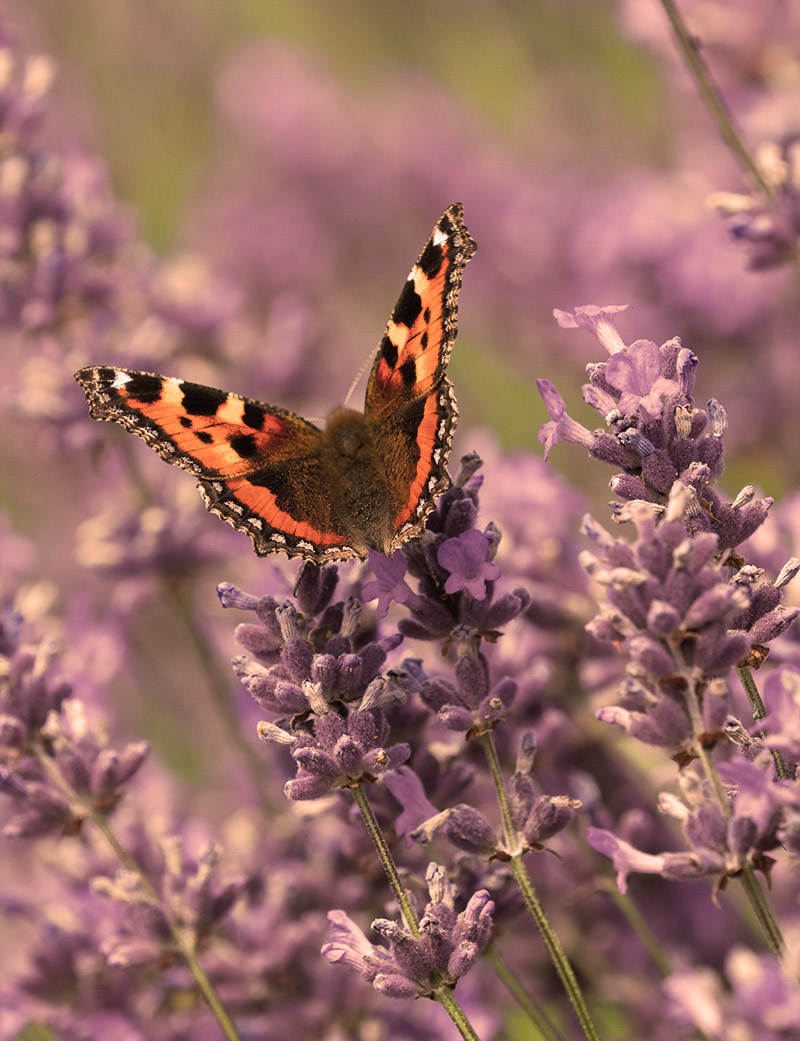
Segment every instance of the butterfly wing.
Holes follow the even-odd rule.
[[[323,432],[294,413],[205,386],[164,376],[113,367],[96,366],[80,370],[75,376],[86,392],[92,418],[115,421],[146,440],[163,459],[194,474],[208,509],[249,535],[259,556],[279,550],[320,562],[357,555],[336,518],[327,490],[331,486],[322,452]]]
[[[444,212],[409,275],[382,338],[366,390],[365,414],[375,429],[374,439],[386,472],[394,513],[395,547],[421,529],[437,495],[451,486],[446,464],[458,413],[453,389],[445,373],[457,332],[457,299],[464,267],[477,248],[462,220],[462,205],[455,203]]]

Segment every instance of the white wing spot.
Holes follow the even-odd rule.
[[[125,386],[129,381],[130,383],[132,377],[127,373],[123,371],[118,371],[111,385],[114,388],[119,389]]]

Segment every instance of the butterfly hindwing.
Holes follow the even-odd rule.
[[[88,396],[92,418],[115,421],[145,439],[165,460],[195,474],[208,508],[251,536],[260,556],[281,548],[286,553],[324,559],[352,555],[332,513],[331,502],[324,492],[329,483],[322,452],[323,433],[317,427],[293,413],[206,386],[164,376],[106,366],[88,367],[75,375]]]
[[[385,467],[394,512],[395,543],[402,542],[420,529],[438,494],[450,485],[446,464],[458,414],[454,393],[445,373],[457,331],[457,299],[464,267],[477,248],[463,222],[461,204],[452,204],[441,217],[407,279],[381,341],[366,391],[365,414],[376,427],[375,444]]]

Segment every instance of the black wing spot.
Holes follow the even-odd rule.
[[[269,468],[248,476],[248,481],[255,486],[265,488],[273,494],[279,508],[287,512],[286,504],[292,501],[292,484],[279,469]]]
[[[183,405],[187,412],[192,415],[209,416],[215,415],[219,407],[228,397],[227,393],[223,391],[188,382],[184,382],[181,386]]]
[[[380,351],[381,355],[386,362],[390,369],[394,369],[398,359],[398,351],[397,347],[387,335],[384,335],[380,345]]]
[[[247,426],[257,430],[262,429],[263,423],[263,418],[264,414],[261,408],[251,402],[245,402],[242,415],[242,420]]]
[[[431,312],[429,307],[426,307],[424,313],[424,320],[426,324],[430,324],[431,318]]]
[[[179,420],[181,426],[186,429],[190,429],[192,427],[193,423],[192,419],[187,416],[181,416]]]
[[[152,404],[157,402],[161,399],[164,385],[163,377],[142,373],[131,376],[122,389],[122,395],[144,404]]]
[[[240,434],[232,437],[229,442],[232,449],[243,459],[249,459],[256,455],[258,451],[257,441],[253,434]]]
[[[417,373],[416,364],[414,358],[410,357],[400,366],[400,371],[404,386],[408,388],[412,387],[416,382],[417,378]]]
[[[433,279],[437,276],[441,268],[444,255],[442,245],[435,245],[432,240],[428,242],[419,259],[418,264],[427,278]]]
[[[420,345],[423,351],[427,348],[429,340],[428,333],[426,329],[421,335],[420,340]]]
[[[422,300],[416,291],[413,279],[406,280],[406,282],[393,312],[392,319],[396,324],[401,324],[410,329],[422,312]]]
[[[206,431],[201,430],[194,433],[197,439],[197,440],[206,445],[212,444],[214,440],[213,435]]]

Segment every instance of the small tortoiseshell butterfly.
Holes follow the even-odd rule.
[[[369,377],[363,414],[341,406],[330,413],[324,430],[290,411],[177,378],[107,366],[87,366],[75,375],[85,390],[93,419],[115,421],[145,439],[164,459],[194,474],[208,509],[249,535],[259,556],[278,551],[320,562],[366,556],[369,547],[390,555],[403,543],[420,532],[437,496],[451,486],[446,464],[458,413],[452,386],[445,373],[457,331],[457,298],[464,266],[477,248],[463,223],[461,204],[453,204],[443,214],[409,275],[389,321]]]

